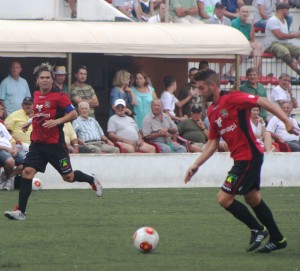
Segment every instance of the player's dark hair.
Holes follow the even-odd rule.
[[[47,62],[48,63],[42,63],[38,66],[34,68],[33,74],[34,74],[36,78],[39,77],[40,73],[44,71],[46,71],[50,73],[53,80],[55,78],[54,69],[54,67]]]
[[[209,78],[212,75],[217,74],[214,70],[210,69],[205,69],[200,71],[194,75],[194,80],[197,81],[206,81],[208,77]]]

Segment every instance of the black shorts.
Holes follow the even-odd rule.
[[[254,189],[260,190],[261,173],[261,169],[263,162],[263,154],[257,154],[252,160],[247,160],[235,161],[233,166],[229,172],[221,188],[225,192],[229,194],[234,194],[232,195],[238,194],[242,195],[246,194]]]
[[[46,167],[49,162],[62,176],[68,174],[72,172],[72,168],[68,151],[65,144],[61,143],[53,144],[48,144],[36,143],[32,142],[29,147],[29,151],[26,155],[23,163],[25,167],[31,167],[35,169],[40,172],[45,172]]]

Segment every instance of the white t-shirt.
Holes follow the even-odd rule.
[[[161,96],[161,100],[163,107],[164,110],[169,110],[170,115],[175,116],[175,111],[174,113],[176,103],[178,102],[178,99],[172,94],[164,90]]]
[[[218,0],[197,0],[197,2],[203,2],[204,6],[204,9],[207,15],[210,15],[208,16],[212,17],[214,13],[214,10],[216,3],[221,2]]]
[[[262,126],[260,122],[257,123],[257,127],[250,119],[250,125],[251,123],[252,130],[255,135],[256,136],[260,136],[258,137],[260,138],[256,137],[256,141],[259,142],[263,147],[264,145],[262,130]]]
[[[122,117],[115,114],[109,118],[107,131],[109,132],[113,132],[117,135],[128,141],[134,142],[138,141],[139,138],[138,133],[138,128],[136,123],[134,119],[126,115],[127,116]]]
[[[255,23],[263,19],[260,14],[259,9],[259,5],[263,6],[267,15],[267,16],[271,17],[273,9],[272,0],[256,0],[258,1],[254,1],[252,4],[254,7],[254,23]]]
[[[161,22],[159,14],[156,15],[151,17],[150,17],[147,22],[150,23],[160,23]]]
[[[271,96],[271,100],[274,102],[276,102],[280,100],[287,101],[291,101],[291,97],[289,93],[285,90],[278,85],[279,86],[277,86],[272,89]]]
[[[288,133],[285,127],[284,123],[275,116],[273,116],[268,123],[267,127],[266,128],[267,131],[274,133],[282,138],[283,138],[284,141],[299,141],[299,136],[292,134]],[[298,127],[296,120],[290,117],[289,118],[292,122],[294,127]]]
[[[283,40],[277,39],[277,38],[272,32],[272,30],[280,29],[281,32],[284,33],[288,34],[288,28],[286,20],[285,19],[283,24],[276,16],[273,16],[267,20],[266,28],[265,33],[265,39],[264,44],[266,49],[267,48],[272,44],[272,42],[286,43],[290,42],[287,40]]]
[[[5,126],[1,123],[0,124],[0,146],[11,148],[12,148],[12,143],[11,145],[10,141],[12,138],[11,134],[8,131]]]

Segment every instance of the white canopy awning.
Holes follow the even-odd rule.
[[[12,56],[16,55],[33,56],[64,56],[61,54],[74,53],[98,53],[118,55],[175,58],[233,58],[237,54],[247,55],[251,50],[249,43],[243,34],[237,30],[231,27],[220,25],[196,24],[170,24],[162,23],[158,24],[136,23],[126,23],[62,21],[28,21],[0,20],[0,56]]]

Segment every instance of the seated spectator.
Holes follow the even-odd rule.
[[[266,88],[262,84],[258,82],[258,72],[256,68],[248,68],[246,72],[247,81],[240,86],[239,90],[246,93],[257,95],[261,97],[267,97],[267,93]],[[262,117],[264,121],[267,121],[267,111],[263,108],[261,108],[260,112],[260,116]]]
[[[249,11],[247,6],[241,6],[239,9],[239,13],[240,17],[236,18],[237,19],[232,20],[231,25],[235,28],[241,32],[242,32],[249,42],[252,49],[251,56],[253,56],[254,63],[254,67],[258,70],[259,74],[262,75],[262,56],[264,49],[261,43],[255,41],[255,36],[254,27],[252,21],[250,21],[249,16]],[[236,66],[232,65],[232,69]],[[233,74],[232,70],[230,74]]]
[[[166,17],[165,19],[166,11],[166,7],[165,3],[160,3],[158,9],[158,13],[156,15],[152,16],[148,19],[148,23],[162,23],[166,22]],[[171,18],[168,18],[167,22],[171,22],[172,21]]]
[[[147,22],[148,21],[150,17],[155,15],[154,11],[153,0],[140,0],[141,12],[142,16],[142,20]],[[135,17],[135,13],[134,11],[134,15]]]
[[[7,118],[7,114],[5,104],[3,100],[0,100],[0,123],[3,123],[3,125],[6,118]]]
[[[142,13],[140,4],[139,0],[113,0],[112,3],[112,5],[120,11],[127,16],[132,20],[138,22],[142,22]],[[135,11],[135,15],[134,17],[133,10]]]
[[[68,123],[64,123],[64,125],[63,129],[65,142],[68,149],[69,153],[91,153],[90,149],[81,141],[82,142],[79,142],[75,131],[73,127],[71,122],[66,122]]]
[[[190,148],[191,152],[201,152],[203,149],[208,138],[209,132],[205,124],[202,120],[201,111],[202,111],[201,107],[194,106],[191,110],[191,116],[190,118],[179,123],[178,127],[178,131],[179,135],[191,142],[190,143]]]
[[[132,89],[130,86],[131,75],[128,71],[124,70],[119,70],[115,75],[112,82],[113,88],[111,91],[110,96],[110,102],[111,108],[110,106],[109,116],[111,116],[116,113],[115,112],[114,104],[117,99],[121,99],[125,100],[126,104],[126,108],[125,110],[127,115],[129,116],[133,116],[134,110],[133,112],[133,107],[137,105],[136,98]]]
[[[254,26],[261,29],[265,30],[266,26],[267,20],[272,17],[273,11],[273,7],[274,1],[270,0],[256,0],[253,2],[254,10]],[[288,14],[284,17],[287,22],[288,29],[289,31],[294,17]],[[279,2],[281,1],[277,1],[275,2]]]
[[[32,131],[32,127],[31,124],[25,132],[23,130],[23,125],[27,123],[29,119],[31,119],[33,115],[33,99],[30,97],[25,97],[22,103],[22,109],[16,111],[12,113],[6,118],[5,123],[6,126],[8,130],[11,134],[15,141],[19,141],[21,144],[23,151],[27,152],[29,148],[30,140],[30,136]]]
[[[225,16],[231,20],[239,17],[239,10],[238,12],[239,7],[243,6],[244,4],[243,0],[222,0],[221,2],[225,8],[224,15]]]
[[[10,190],[14,189],[14,185],[13,178],[18,174],[20,174],[23,168],[23,160],[25,153],[21,151],[18,151],[15,140],[12,137],[4,125],[0,123],[0,166],[4,168],[4,170],[1,174],[0,179],[0,186],[5,190]]]
[[[13,61],[10,65],[9,74],[6,78],[3,79],[0,85],[0,99],[4,101],[6,109],[8,115],[17,110],[21,109],[21,105],[24,98],[31,96],[30,90],[28,84],[26,80],[20,76],[22,69],[21,63],[17,61]]]
[[[224,25],[231,26],[231,22],[229,18],[225,17],[225,9],[224,5],[220,2],[218,2],[215,6],[214,11],[214,15],[208,19],[207,23],[210,24],[220,24]]]
[[[288,144],[292,152],[299,152],[300,150],[300,141],[299,135],[291,134],[286,130],[284,123],[275,116],[273,116],[268,123],[267,126],[266,130],[271,133],[272,137],[278,141],[284,143]],[[292,122],[294,126],[298,129],[298,125],[297,121],[293,118],[291,117],[291,113],[293,108],[291,102],[284,102],[281,104],[281,108],[286,114]]]
[[[124,100],[118,99],[115,103],[115,112],[116,114],[110,117],[108,123],[108,136],[112,141],[116,142],[128,153],[140,152],[149,153],[155,153],[155,147],[151,145],[144,142],[141,134],[134,119],[130,117],[125,114],[125,106],[126,104]]]
[[[118,148],[113,146],[115,145],[105,136],[103,131],[101,127],[97,121],[93,118],[89,117],[90,105],[86,102],[80,102],[78,107],[79,115],[77,119],[73,121],[72,125],[77,135],[79,141],[88,147],[89,151],[93,153],[103,153],[101,152],[110,153],[118,153],[120,152]]]
[[[173,22],[178,23],[202,23],[199,16],[198,11],[197,5],[195,0],[172,0],[170,4],[170,14],[173,18]]]
[[[294,109],[298,107],[298,103],[297,100],[292,91],[291,81],[291,77],[288,74],[284,73],[280,75],[278,79],[279,85],[273,88],[271,92],[271,99],[272,101],[277,103],[280,105],[285,101],[291,101]]]
[[[289,5],[284,3],[279,3],[276,7],[276,15],[269,18],[266,25],[265,40],[265,51],[273,54],[277,57],[281,59],[299,75],[300,75],[300,69],[297,67],[300,63],[300,47],[293,44],[288,41],[291,39],[296,38],[300,38],[300,32],[289,33],[286,20],[284,19],[289,11]],[[295,57],[296,61],[293,59]]]
[[[177,88],[177,84],[175,78],[169,75],[164,77],[164,83],[165,89],[162,94],[161,96],[161,100],[163,108],[163,112],[167,114],[171,119],[177,123],[188,118],[187,114],[182,117],[176,116],[175,111],[175,105],[179,107],[181,107],[189,101],[193,97],[194,93],[194,91],[190,91],[185,99],[180,101],[175,97],[173,93],[175,92]]]
[[[58,88],[59,90],[64,92],[68,94],[69,96],[69,91],[67,85],[65,83],[66,77],[67,79],[67,74],[65,66],[56,66],[55,69],[55,73],[54,71],[55,76],[54,83],[53,82],[54,87]]]
[[[215,5],[219,2],[221,2],[218,0],[197,0],[197,4],[199,15],[202,21],[207,22],[208,19],[213,16]]]
[[[259,142],[266,152],[275,151],[275,149],[272,144],[272,138],[270,133],[266,131],[266,125],[264,121],[259,115],[260,111],[260,107],[253,107],[250,111],[250,123],[255,137],[257,142]]]
[[[67,3],[68,1],[71,11],[71,18],[77,18],[77,13],[76,2],[78,1],[74,0],[66,0]]]
[[[171,141],[171,135],[176,135],[178,131],[176,124],[172,121],[168,115],[162,112],[162,102],[158,99],[154,99],[151,106],[152,112],[147,115],[144,119],[142,125],[142,132],[145,140],[151,141],[158,145],[162,153],[169,153],[173,152],[180,153],[186,152],[186,148],[174,141]]]
[[[157,98],[154,88],[149,84],[149,79],[145,73],[143,72],[137,72],[135,75],[135,79],[133,85],[132,90],[136,98],[136,104],[134,107],[134,117],[140,130],[142,127],[142,122],[145,116],[149,114],[151,111],[151,103],[154,98]]]
[[[96,118],[95,117],[95,113],[94,109],[99,106],[99,101],[96,95],[95,91],[91,85],[85,83],[87,79],[88,71],[86,66],[82,65],[81,65],[76,69],[75,73],[75,77],[76,79],[74,83],[75,84],[72,84],[70,92],[70,96],[71,100],[76,108],[77,108],[79,103],[83,101],[89,103],[90,108],[89,113],[90,111],[90,117]]]

